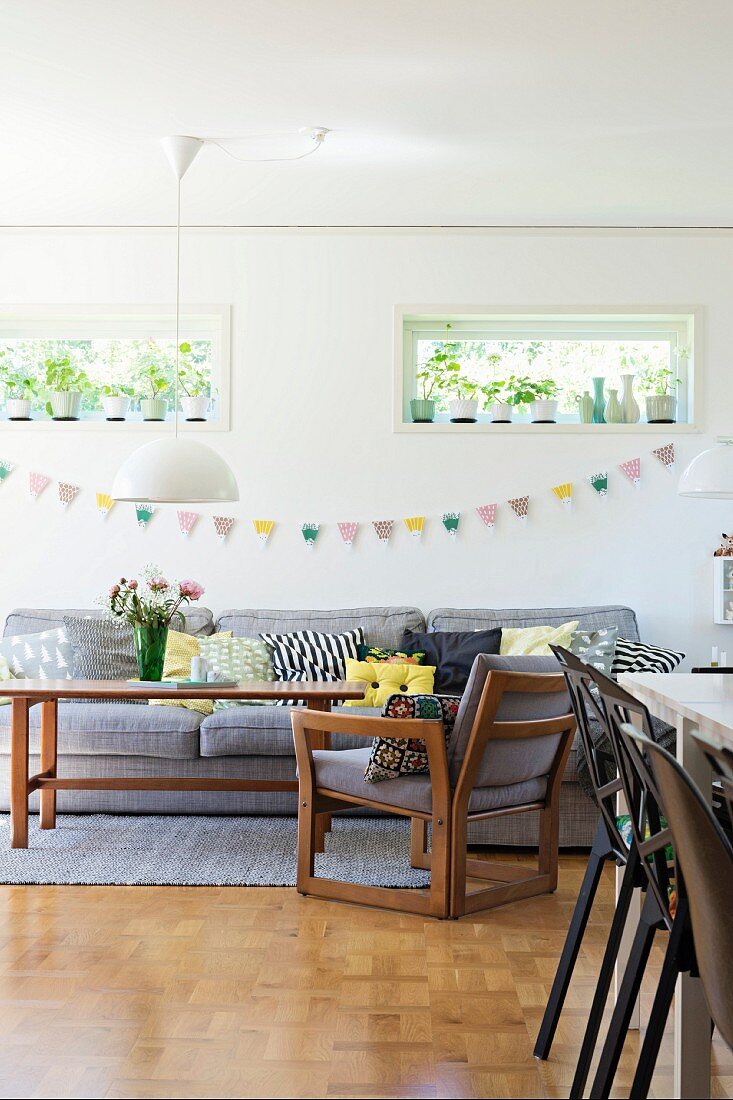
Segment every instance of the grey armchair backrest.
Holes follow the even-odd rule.
[[[533,657],[529,656],[508,657],[482,654],[475,659],[461,703],[448,748],[451,785],[456,786],[464,760],[467,747],[487,677],[492,670],[529,673],[561,674],[557,660],[552,656]],[[504,786],[547,775],[555,758],[560,739],[559,735],[515,740],[491,740],[487,746],[474,783],[475,787]],[[505,693],[495,718],[501,721],[531,721],[558,717],[573,712],[567,690],[554,693]]]

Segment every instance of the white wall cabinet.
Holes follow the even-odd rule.
[[[713,558],[714,568],[714,623],[719,624],[733,625],[733,557],[721,557]]]

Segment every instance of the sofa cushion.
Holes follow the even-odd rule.
[[[346,659],[345,679],[363,685],[364,699],[344,703],[348,707],[360,704],[375,707],[384,706],[392,695],[399,694],[406,695],[429,694],[433,692],[435,668],[414,663],[372,663]]]
[[[157,757],[169,759],[196,759],[199,755],[199,727],[202,715],[179,707],[153,708],[127,703],[121,704],[61,702],[58,707],[59,754],[76,755],[103,755]],[[0,754],[9,754],[10,708],[0,708]],[[32,707],[30,711],[30,753],[39,752],[40,707]]]
[[[250,755],[294,756],[292,727],[290,718],[291,708],[247,706],[218,711],[203,720],[200,731],[200,752],[202,757],[214,757]],[[362,707],[333,707],[334,712],[344,712],[351,716],[358,715],[375,716],[379,714],[379,709]],[[334,747],[345,749],[364,745],[364,739],[350,736],[338,736],[333,739]]]
[[[256,636],[262,633],[289,633],[302,630],[311,630],[323,633],[339,633],[359,627],[363,627],[365,644],[398,649],[405,629],[425,630],[425,618],[419,609],[410,607],[377,606],[334,610],[277,610],[237,609],[224,611],[216,621],[216,630],[232,630],[235,636]]]
[[[81,618],[64,615],[64,627],[73,648],[73,679],[78,680],[109,680],[122,681],[132,679],[139,675],[132,626],[121,620]],[[121,706],[116,700],[111,702]]]
[[[488,629],[494,627],[528,627],[545,624],[559,626],[570,620],[578,620],[580,630],[587,631],[609,626],[617,626],[619,635],[634,640],[640,639],[635,612],[631,608],[621,605],[591,606],[530,609],[470,609],[440,608],[432,610],[427,617],[428,631]]]
[[[433,689],[436,694],[449,695],[462,694],[465,689],[475,658],[480,653],[499,653],[502,635],[500,628],[487,630],[414,632],[406,631],[402,641],[402,647],[410,653],[418,651],[425,653],[425,664],[435,666],[436,672]]]
[[[365,784],[364,773],[369,761],[370,749],[359,748],[346,751],[314,750],[313,756],[317,786],[349,794],[372,801],[430,813],[432,801],[430,776],[414,776],[404,777],[377,784]],[[511,807],[542,799],[545,795],[547,776],[502,787],[475,788],[471,795],[469,811],[474,812]]]
[[[370,751],[369,764],[364,775],[367,783],[376,783],[406,775],[429,772],[427,749],[424,740],[391,737],[389,726],[384,726],[381,733],[374,738]],[[382,717],[389,719],[421,719],[442,721],[446,745],[450,739],[460,705],[460,696],[417,695],[394,695],[388,699],[382,712]]]
[[[4,636],[42,631],[43,630],[63,627],[63,619],[65,615],[81,618],[101,618],[107,614],[101,608],[91,609],[66,608],[62,609],[48,609],[16,608],[10,612],[5,621]],[[189,606],[185,612],[185,633],[205,636],[213,633],[213,613],[207,608]]]
[[[63,625],[58,627],[31,633],[6,635],[0,642],[0,655],[6,660],[11,673],[15,678],[46,679],[70,679],[73,674],[74,653],[72,644]]]

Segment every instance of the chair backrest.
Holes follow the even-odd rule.
[[[510,785],[550,774],[566,732],[574,733],[575,723],[564,679],[557,671],[557,665],[553,657],[508,657],[480,654],[474,662],[448,747],[451,783],[455,788],[471,752],[472,785],[478,787]],[[477,747],[479,739],[484,747],[481,753]]]
[[[681,873],[690,914],[698,968],[712,1018],[728,1046],[733,1047],[733,886],[733,850],[700,791],[673,756],[633,727],[624,725],[622,734],[628,742],[637,746],[639,754],[649,761],[666,815]]]
[[[588,772],[607,833],[609,844],[617,860],[622,863],[628,862],[629,847],[618,826],[617,797],[622,788],[618,762],[612,741],[604,737],[602,745],[593,734],[593,726],[605,733],[606,723],[599,691],[588,664],[563,647],[550,645],[560,665],[564,676],[588,766]]]

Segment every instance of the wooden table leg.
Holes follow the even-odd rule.
[[[11,820],[11,848],[28,848],[28,751],[30,699],[18,697],[12,699],[11,731],[10,790]]]
[[[331,814],[320,814],[316,816],[315,827],[315,852],[323,853],[325,849],[325,833],[331,831]],[[331,749],[331,744],[330,732],[318,731],[312,735],[311,743],[313,749]],[[330,711],[332,705],[326,700],[307,700],[307,709],[321,711]]]
[[[57,699],[41,702],[40,771],[55,779],[57,773]],[[56,791],[50,789],[40,790],[40,829],[52,829],[56,827]]]

